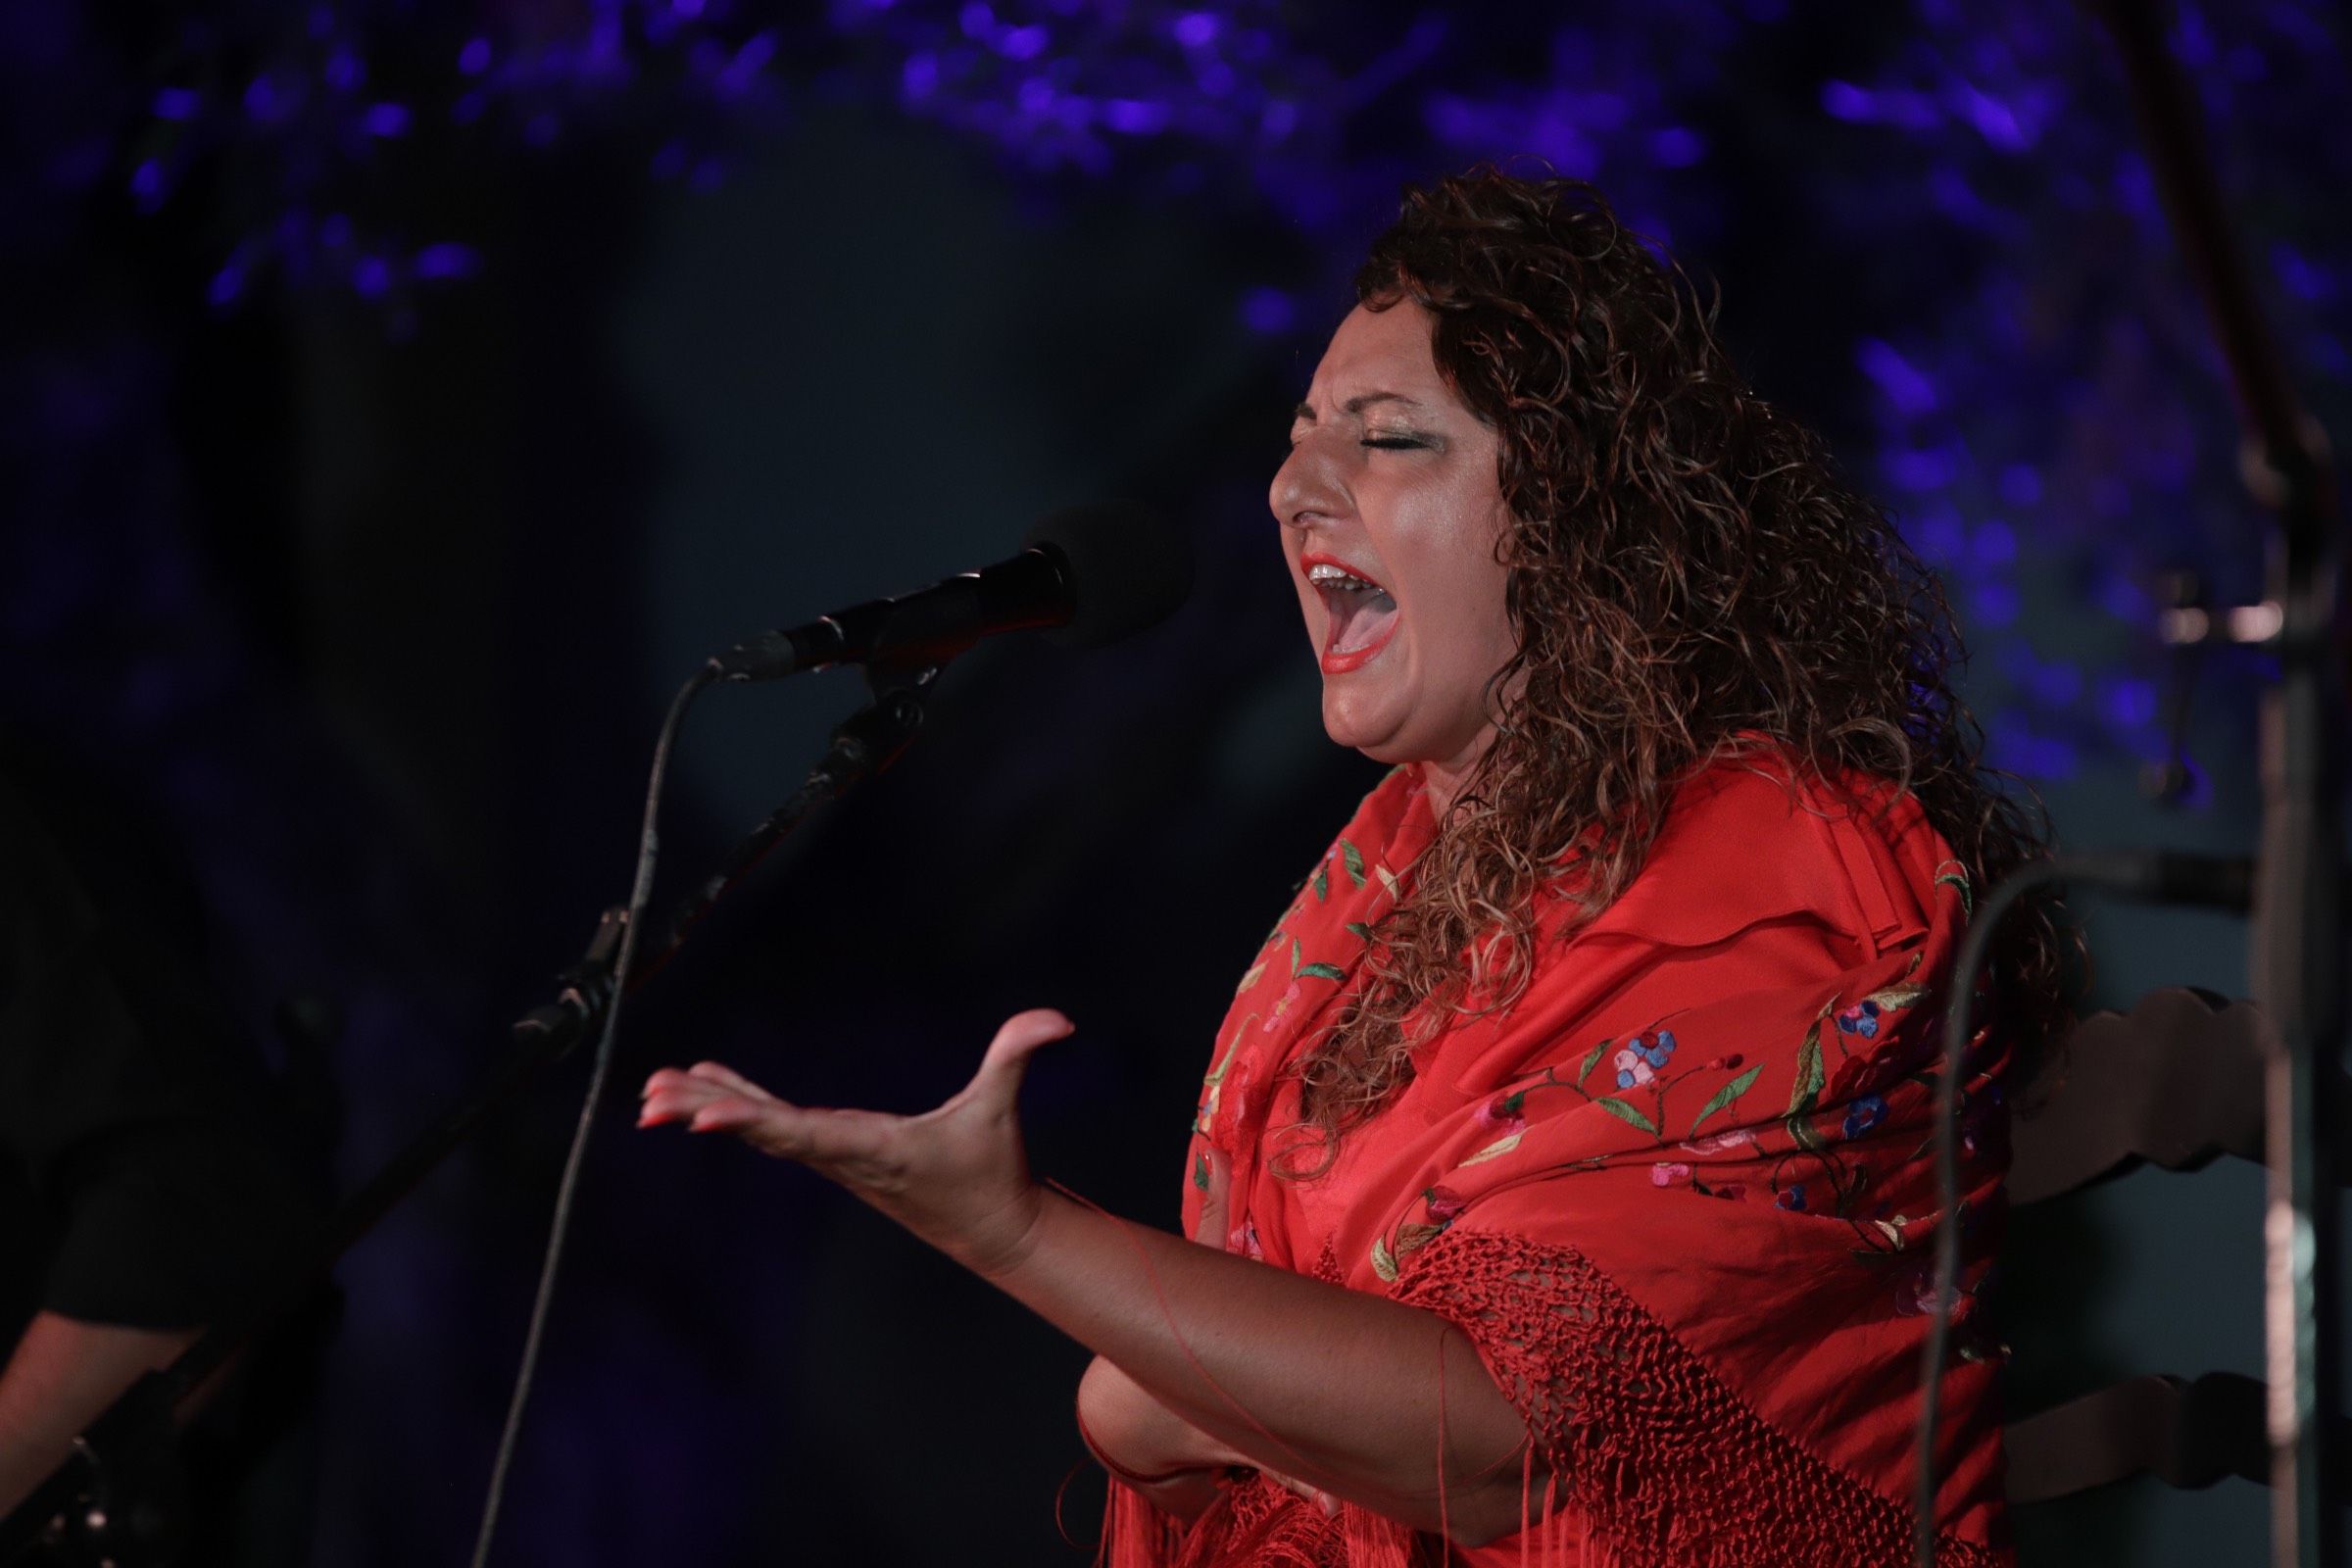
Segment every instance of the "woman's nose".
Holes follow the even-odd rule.
[[[1279,523],[1287,527],[1305,528],[1317,520],[1345,516],[1350,504],[1345,487],[1321,442],[1311,435],[1296,444],[1275,474],[1269,492],[1269,505]]]

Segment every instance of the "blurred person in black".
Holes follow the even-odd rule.
[[[242,1304],[266,1263],[302,1245],[322,1211],[317,1117],[295,1114],[205,970],[202,905],[178,859],[145,834],[135,815],[110,804],[40,752],[0,734],[0,1515],[12,1510],[70,1454],[74,1440],[145,1371],[165,1365],[216,1319]],[[249,1429],[196,1456],[199,1546],[224,1530],[214,1461],[252,1443]],[[252,1428],[249,1390],[222,1401],[247,1407],[221,1426]]]

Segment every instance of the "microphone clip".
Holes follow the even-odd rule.
[[[837,798],[863,779],[888,767],[911,743],[924,721],[926,695],[942,670],[942,663],[913,666],[874,662],[863,666],[871,701],[836,726],[828,752],[811,772],[809,779]]]

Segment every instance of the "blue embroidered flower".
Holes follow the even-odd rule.
[[[1867,999],[1838,1012],[1836,1016],[1837,1027],[1841,1034],[1851,1035],[1867,1040],[1875,1038],[1879,1028],[1880,1006],[1876,1000]]]
[[[1612,1064],[1617,1070],[1616,1084],[1619,1089],[1629,1089],[1650,1082],[1658,1069],[1665,1066],[1676,1049],[1675,1037],[1668,1031],[1659,1031],[1652,1035],[1639,1035],[1629,1038],[1625,1046],[1613,1055]]]
[[[1843,1136],[1850,1140],[1860,1136],[1878,1125],[1886,1118],[1886,1106],[1884,1097],[1875,1095],[1858,1097],[1849,1106],[1843,1122]]]
[[[1799,1212],[1806,1212],[1805,1189],[1803,1183],[1794,1183],[1781,1190],[1775,1197],[1775,1205],[1780,1208]]]

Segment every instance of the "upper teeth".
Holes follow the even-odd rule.
[[[1337,565],[1317,563],[1306,569],[1309,581],[1319,586],[1336,587],[1347,589],[1377,589],[1378,585],[1355,575]]]

